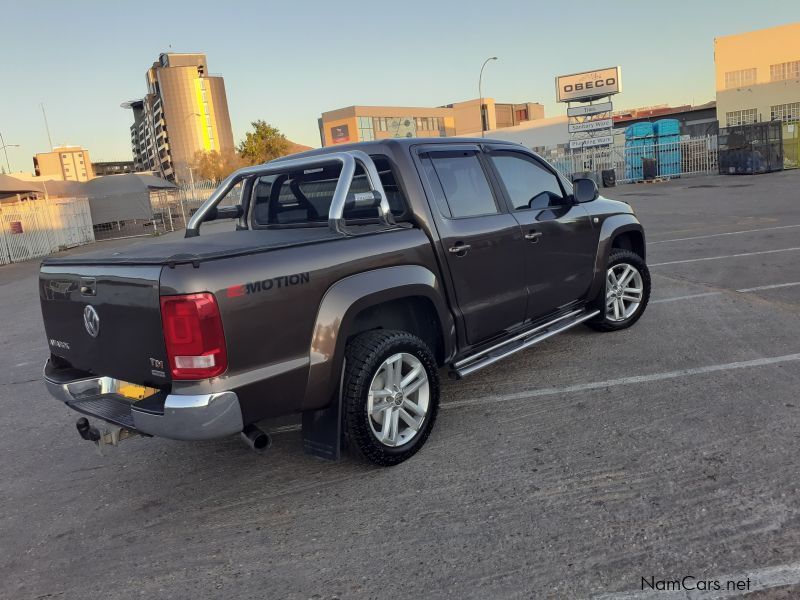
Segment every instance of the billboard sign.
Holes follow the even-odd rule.
[[[350,141],[349,132],[349,128],[347,124],[334,126],[330,128],[332,143],[334,144],[345,143]]]
[[[569,133],[586,132],[612,128],[613,122],[609,117],[608,119],[601,119],[586,121],[579,123],[568,123],[568,129]]]
[[[605,146],[613,144],[613,136],[600,136],[592,138],[575,139],[570,141],[570,149],[593,148],[591,147]]]
[[[573,117],[588,116],[612,111],[613,106],[611,101],[591,105],[587,105],[572,107],[567,108],[567,117]]]
[[[621,70],[619,66],[603,69],[556,77],[557,102],[587,101],[591,99],[612,95],[622,91],[621,80]]]

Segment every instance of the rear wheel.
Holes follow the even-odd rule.
[[[439,396],[438,366],[430,350],[422,340],[408,332],[377,330],[359,335],[348,344],[342,393],[343,397],[345,441],[349,447],[368,460],[379,465],[388,466],[400,463],[415,454],[425,442],[434,424],[438,412]]]
[[[641,317],[649,300],[651,288],[651,279],[647,265],[641,257],[628,250],[614,249],[609,257],[604,286],[593,305],[602,313],[586,324],[599,331],[613,331],[630,327]]]

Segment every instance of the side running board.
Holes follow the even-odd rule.
[[[598,315],[601,311],[597,310],[588,311],[581,309],[566,314],[551,321],[518,334],[511,338],[467,357],[453,364],[451,375],[459,379],[477,371],[513,354],[536,344],[565,331]]]

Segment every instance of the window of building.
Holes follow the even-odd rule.
[[[441,194],[448,210],[443,211],[453,218],[468,217],[499,213],[499,211],[481,164],[475,152],[434,152],[429,155],[431,164],[433,168],[428,177],[435,196]],[[437,204],[443,206],[441,200],[437,199]]]
[[[749,68],[740,70],[727,72],[725,74],[725,89],[744,87],[756,84],[757,80],[757,68]]]
[[[387,118],[383,117],[377,117],[373,119],[373,126],[375,130],[379,131],[384,132],[388,130],[387,122]]]
[[[776,120],[789,121],[800,120],[800,102],[791,103],[771,106],[771,120]]]
[[[492,155],[491,159],[498,172],[514,210],[533,209],[543,209],[566,204],[563,191],[556,176],[539,164],[532,158],[515,153],[499,153]]]
[[[359,141],[370,141],[375,139],[374,131],[373,126],[373,117],[358,117],[357,120],[358,123]]]
[[[799,60],[770,65],[770,81],[781,81],[793,79],[800,79],[800,60]]]
[[[726,126],[729,127],[755,123],[757,122],[757,109],[753,108],[751,109],[747,109],[729,112],[726,112]]]
[[[424,131],[439,131],[443,129],[443,121],[441,117],[418,117],[414,118],[417,131],[423,130]]]
[[[69,156],[66,154],[62,154],[62,158],[65,159]]]

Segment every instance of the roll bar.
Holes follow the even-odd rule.
[[[344,235],[353,235],[347,229],[343,215],[346,202],[353,200],[347,196],[355,173],[356,163],[360,163],[365,171],[372,194],[369,199],[378,203],[379,218],[387,227],[395,224],[378,171],[369,155],[360,150],[348,150],[298,158],[280,158],[261,165],[242,168],[229,175],[200,207],[190,219],[187,225],[185,238],[198,236],[200,227],[204,220],[230,191],[240,182],[262,176],[284,173],[288,171],[313,169],[338,164],[342,165],[329,210],[328,221],[331,230]],[[355,201],[358,202],[362,194],[357,194]]]

